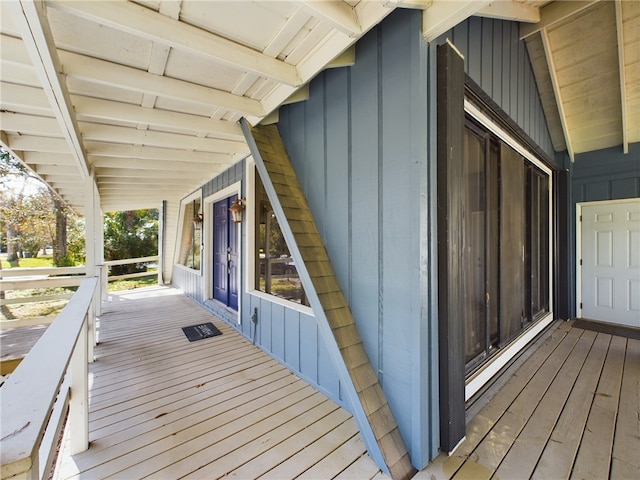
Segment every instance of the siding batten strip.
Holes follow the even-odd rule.
[[[409,479],[416,471],[411,464],[409,455],[376,374],[367,357],[348,304],[341,291],[325,248],[299,248],[298,241],[301,233],[293,232],[288,221],[289,215],[294,208],[305,216],[312,227],[305,235],[320,236],[282,141],[275,125],[251,127],[243,119],[242,128],[264,186],[296,265],[317,321],[317,327],[340,378],[340,386],[344,391],[370,455],[384,472],[396,479]],[[307,265],[319,262],[326,263],[327,274],[321,277],[310,272]],[[288,186],[272,182],[271,177],[277,173],[282,173],[291,178]]]

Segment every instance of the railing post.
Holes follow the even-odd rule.
[[[73,455],[87,450],[89,445],[88,397],[88,344],[93,343],[88,341],[88,318],[91,314],[91,307],[89,307],[89,313],[85,317],[70,363],[70,374],[71,372],[69,411],[70,445],[70,453]]]

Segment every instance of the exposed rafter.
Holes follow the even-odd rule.
[[[574,151],[568,129],[566,114],[558,80],[556,73],[553,56],[550,45],[548,34],[546,29],[542,29],[540,32],[544,50],[551,77],[551,81],[558,108],[566,145],[569,156],[572,162],[575,160]]]
[[[483,8],[491,3],[491,0],[474,0],[456,1],[434,0],[431,6],[423,11],[423,34],[429,43],[436,38],[467,18],[475,14]]]
[[[252,72],[264,77],[293,86],[300,86],[302,82],[295,67],[219,36],[171,18],[142,6],[127,2],[84,2],[62,1],[50,3],[53,7],[95,22],[153,41],[161,42],[174,48],[209,58],[221,63]]]
[[[74,96],[72,99],[79,121],[97,119],[146,124],[162,128],[179,129],[188,132],[199,132],[213,135],[220,138],[242,141],[242,136],[239,124],[193,115],[168,111],[111,101],[79,96]]]
[[[133,68],[68,52],[60,52],[60,56],[63,62],[63,72],[69,76],[97,83],[154,95],[171,99],[218,107],[228,110],[238,111],[245,114],[259,116],[264,115],[264,110],[259,101],[245,97],[165,76],[160,76]]]
[[[621,112],[622,120],[622,140],[623,150],[626,155],[629,151],[628,125],[627,112],[627,91],[626,87],[625,58],[625,50],[624,35],[622,13],[622,7],[621,0],[615,0],[616,32],[617,30],[618,61],[620,80]]]
[[[59,77],[59,62],[56,49],[49,26],[45,7],[43,3],[24,0],[10,2],[10,8],[14,15],[14,19],[30,58],[56,117],[63,137],[67,140],[83,179],[87,179],[89,175],[86,157],[65,83]]]
[[[524,39],[544,29],[552,26],[582,11],[599,0],[575,0],[569,2],[565,1],[553,2],[547,5],[540,10],[540,22],[531,24],[522,24],[520,30],[520,38]]]
[[[87,123],[80,123],[84,138],[89,141],[109,142],[171,148],[193,149],[208,152],[215,152],[222,153],[227,152],[240,153],[248,153],[248,147],[244,143],[234,141],[199,137],[154,131],[137,130],[125,127]]]
[[[338,30],[352,37],[357,36],[362,34],[362,30],[355,8],[353,8],[343,1],[322,1],[306,0],[302,2],[303,6],[314,14],[313,15],[329,22]]]
[[[475,15],[477,16],[491,18],[529,23],[536,23],[540,21],[540,8],[509,0],[496,0],[479,10]]]
[[[215,153],[199,151],[194,151],[191,149],[164,148],[145,146],[126,145],[122,144],[90,141],[84,142],[90,159],[96,156],[132,159],[141,159],[175,161],[186,160],[193,163],[211,164],[212,163],[229,164],[233,163],[235,157],[226,153]]]

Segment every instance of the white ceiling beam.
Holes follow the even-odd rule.
[[[434,0],[384,0],[383,3],[386,7],[391,8],[403,8],[418,9],[423,10],[430,7]]]
[[[74,53],[60,50],[58,56],[61,63],[61,73],[71,77],[99,84],[117,87],[136,92],[150,94],[175,100],[182,101],[240,112],[249,115],[261,116],[265,114],[264,110],[259,101],[253,99],[180,80],[147,72],[134,68]],[[10,54],[11,63],[18,65],[24,65],[31,69],[30,61],[21,40],[1,34],[0,39],[2,46],[2,59],[3,63],[7,61],[7,55]],[[8,70],[12,72],[13,68],[3,68],[3,80]]]
[[[484,7],[475,14],[476,16],[527,23],[536,23],[540,22],[540,8],[508,0],[497,0]]]
[[[263,51],[264,54],[274,58],[278,56],[282,51],[299,33],[310,19],[311,17],[304,8],[299,8],[291,15],[290,15],[284,24],[271,40]]]
[[[241,141],[243,138],[239,124],[220,120],[216,120],[205,117],[151,108],[147,108],[135,105],[112,101],[80,96],[73,96],[72,99],[78,120],[82,121],[101,120],[109,120],[119,122],[129,122],[173,129],[179,129],[188,132],[200,133],[233,140]]]
[[[422,32],[424,37],[430,42],[464,20],[475,14],[491,3],[491,0],[474,0],[456,1],[434,0],[431,6],[423,11],[423,21]]]
[[[552,2],[540,9],[540,21],[534,24],[524,23],[520,26],[520,40],[525,39],[530,36],[554,25],[582,11],[600,0],[575,0],[573,1],[558,1]]]
[[[96,176],[104,182],[109,181],[109,183],[118,183],[119,180],[124,178],[141,179],[173,179],[177,181],[193,179],[199,179],[208,175],[207,171],[200,169],[177,169],[169,165],[165,165],[163,170],[159,164],[156,169],[150,170],[130,168],[96,167],[95,170]]]
[[[153,131],[136,130],[132,128],[81,122],[80,127],[86,141],[110,142],[159,147],[189,149],[207,152],[229,153],[238,153],[245,154],[249,152],[246,143],[220,139],[204,138],[186,135]]]
[[[164,161],[179,161],[184,160],[192,163],[213,164],[229,164],[234,163],[234,156],[224,153],[216,153],[186,150],[188,149],[164,148],[145,146],[139,146],[109,143],[86,141],[85,146],[89,157],[104,157],[134,159],[144,159]]]
[[[343,1],[323,1],[305,0],[300,2],[307,11],[311,12],[313,16],[321,20],[329,23],[339,31],[351,37],[359,37],[362,33],[362,29],[357,15],[355,9]]]
[[[38,115],[53,116],[53,112],[49,103],[47,96],[41,88],[32,87],[11,83],[3,82],[0,83],[0,109],[17,112],[21,112],[28,109],[30,113]]]
[[[244,71],[253,72],[261,76],[293,86],[300,86],[302,82],[295,67],[286,63],[201,29],[171,18],[142,6],[127,2],[93,2],[57,1],[51,3],[51,8],[56,8],[97,23],[184,51],[199,55]]]
[[[625,63],[625,49],[621,0],[615,0],[615,8],[618,52],[618,59],[620,86],[621,104],[622,128],[622,134],[623,150],[624,154],[628,154],[629,150],[628,125],[629,123],[627,117],[627,99]]]
[[[59,77],[60,65],[47,17],[46,8],[43,2],[22,0],[9,3],[15,23],[19,30],[23,41],[47,97],[58,121],[62,135],[69,144],[82,178],[86,179],[89,175],[86,157],[65,83]]]
[[[91,166],[97,169],[102,168],[127,169],[146,170],[151,170],[172,168],[174,171],[182,169],[189,170],[197,170],[203,168],[203,164],[186,160],[157,160],[139,159],[119,158],[115,157],[95,156],[89,155],[89,162]],[[206,167],[208,169],[221,169],[229,167],[229,163],[213,163],[209,162]]]
[[[130,67],[73,53],[60,51],[63,71],[66,75],[95,83],[117,87],[142,93],[152,94],[156,96],[240,112],[244,114],[260,116],[265,114],[263,107],[257,100],[169,77],[157,75]]]
[[[0,111],[0,123],[4,132],[17,132],[22,134],[48,136],[51,137],[63,137],[60,127],[56,118],[30,115],[19,113]]]
[[[41,165],[64,166],[72,166],[74,163],[74,159],[71,154],[57,153],[51,153],[35,152],[25,151],[23,157],[25,162],[31,165]]]
[[[7,137],[10,148],[19,150],[39,152],[62,153],[70,154],[69,147],[65,139],[27,135],[13,135],[9,134]]]
[[[77,170],[78,169],[73,166],[48,165],[44,164],[38,164],[34,165],[33,169],[37,174],[42,175],[53,175],[74,177],[78,181],[80,181]]]
[[[561,92],[557,76],[547,30],[543,28],[540,32],[545,55],[550,75],[556,102],[564,136],[567,150],[572,163],[575,160],[573,147],[567,123],[567,119]]]

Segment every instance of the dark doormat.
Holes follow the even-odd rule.
[[[184,333],[190,342],[192,342],[206,338],[217,336],[223,333],[215,327],[211,322],[207,323],[201,324],[185,327],[181,327]]]
[[[579,318],[575,320],[572,326],[576,328],[593,331],[640,340],[640,329],[636,328],[613,324]]]

